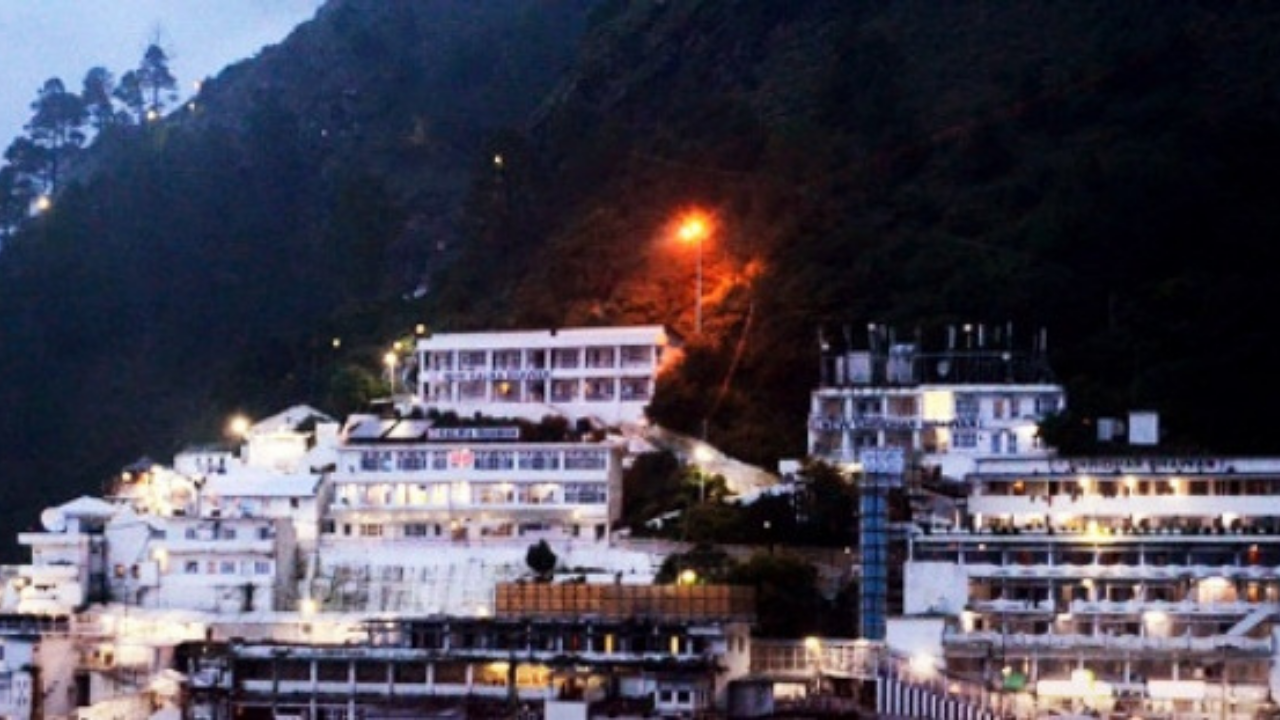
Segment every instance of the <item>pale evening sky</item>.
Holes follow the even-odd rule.
[[[118,79],[126,70],[136,67],[150,41],[156,37],[171,59],[170,68],[179,81],[180,96],[185,98],[193,94],[193,82],[217,75],[222,68],[256,54],[262,47],[281,42],[296,25],[312,18],[324,0],[0,0],[0,152],[10,144],[31,117],[30,105],[43,83],[52,76],[61,78],[68,90],[79,93],[85,73],[96,64],[106,67]]]

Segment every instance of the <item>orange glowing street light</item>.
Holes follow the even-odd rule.
[[[710,233],[709,221],[701,213],[695,212],[686,216],[681,222],[677,232],[679,239],[683,242],[696,245],[697,251],[697,262],[695,294],[695,333],[701,335],[702,327],[703,244],[706,238]]]

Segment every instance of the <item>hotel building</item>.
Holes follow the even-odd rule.
[[[526,585],[499,585],[493,615],[483,618],[402,616],[367,621],[365,641],[340,645],[287,645],[247,641],[188,646],[183,671],[192,679],[191,710],[196,717],[394,717],[453,716],[465,706],[469,717],[506,717],[513,702],[535,707],[530,716],[575,718],[637,715],[649,711],[663,717],[688,717],[727,703],[728,681],[746,674],[750,666],[750,623],[754,616],[754,595],[750,588],[714,586]]]
[[[675,358],[678,340],[661,326],[578,328],[524,331],[437,334],[417,340],[417,395],[428,407],[469,417],[478,412],[489,416],[522,418],[535,421],[547,415],[596,420],[608,426],[643,422],[645,408],[653,397],[656,376]]]
[[[1028,718],[1035,712],[1111,712],[1175,718],[1255,718],[1275,709],[1274,696],[1280,685],[1277,614],[1280,602],[1280,458],[1167,458],[1153,457],[1089,459],[981,459],[968,480],[969,494],[950,527],[937,527],[914,537],[906,572],[906,614],[944,614],[953,618],[939,643],[949,672],[983,681],[1007,696],[1004,707]]]
[[[821,386],[812,392],[808,428],[809,456],[839,465],[859,462],[866,449],[900,448],[912,454],[920,466],[936,468],[943,477],[960,478],[970,472],[976,459],[991,456],[1046,457],[1050,454],[1037,437],[1037,423],[1047,415],[1065,409],[1065,390],[1054,381],[1042,351],[1023,352],[1012,350],[1007,331],[993,332],[990,345],[985,330],[966,326],[962,338],[952,328],[945,351],[925,351],[920,342],[899,343],[884,326],[870,326],[869,349],[823,347]]]

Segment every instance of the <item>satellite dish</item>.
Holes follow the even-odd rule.
[[[41,523],[47,532],[63,532],[66,528],[66,519],[63,513],[57,508],[48,508],[42,512],[40,517]]]
[[[948,376],[950,369],[950,362],[947,360],[942,360],[937,363],[937,372],[940,377],[945,378]]]

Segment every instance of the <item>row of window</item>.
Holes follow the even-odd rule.
[[[260,527],[247,529],[242,534],[240,529],[233,527],[217,526],[203,528],[189,527],[184,530],[183,537],[187,540],[235,540],[241,537],[263,540],[271,540],[274,536],[273,528],[268,527]]]
[[[264,576],[273,574],[272,562],[268,560],[240,561],[231,560],[213,561],[188,560],[183,563],[183,574],[190,575],[229,575],[252,576]]]
[[[463,522],[437,523],[412,522],[401,525],[373,523],[338,523],[331,518],[321,522],[321,534],[368,538],[399,537],[414,539],[448,537],[454,540],[464,540],[478,533],[478,537],[514,537],[529,534],[544,534],[559,530],[573,537],[580,537],[584,526],[575,524],[565,526],[544,522],[482,524],[477,528],[471,528],[468,521]],[[405,568],[398,566],[381,568],[382,580],[391,581],[405,580]],[[594,525],[597,538],[602,537],[603,525]],[[421,579],[425,582],[435,579],[424,575]]]
[[[427,354],[427,367],[435,371],[445,371],[449,370],[472,371],[491,368],[497,370],[548,369],[548,350],[534,350],[504,349],[491,351],[475,350],[433,352]],[[583,348],[565,348],[550,350],[550,368],[573,369],[582,366],[590,368],[610,368],[620,366],[638,367],[653,364],[654,347],[646,345],[630,345],[621,347],[605,346],[591,346]],[[492,362],[486,357],[492,353]]]
[[[364,450],[359,453],[359,470],[367,472],[446,470],[452,468],[471,468],[481,470],[602,470],[608,467],[608,452],[604,450],[473,450],[463,448],[433,450]]]
[[[515,381],[501,380],[469,379],[453,382],[444,382],[436,384],[427,390],[428,396],[439,402],[451,400],[455,384],[458,401],[546,402],[547,388],[545,380]],[[649,378],[608,378],[569,379],[555,379],[550,381],[550,397],[553,402],[572,402],[583,401],[594,402],[618,399],[629,401],[648,400],[651,396],[651,383]]]
[[[1012,395],[997,397],[972,393],[954,393],[954,416],[961,420],[975,420],[982,417],[982,408],[985,403],[990,409],[990,417],[997,420],[1015,419],[1029,415],[1041,417],[1057,411],[1061,403],[1060,395],[1053,394],[1039,394],[1022,396]],[[918,398],[910,396],[902,397],[868,398],[852,398],[848,400],[851,413],[857,417],[867,417],[883,415],[904,418],[916,417],[919,413]],[[844,414],[844,399],[825,399],[817,409],[818,414],[825,416],[840,416]]]
[[[375,485],[353,484],[340,484],[337,490],[337,503],[360,507],[380,507],[429,506],[446,507],[453,505],[545,505],[568,504],[602,504],[607,502],[607,488],[604,482],[530,483],[380,483]]]

